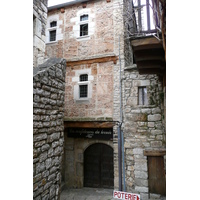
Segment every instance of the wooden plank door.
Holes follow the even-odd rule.
[[[107,188],[113,188],[114,184],[114,180],[113,161],[113,149],[107,145],[97,143],[99,144],[96,144],[92,145],[85,150],[84,157],[84,187],[88,187]]]
[[[148,165],[149,183],[149,192],[152,193],[164,195],[166,195],[166,182],[164,168],[164,160],[162,156],[148,156]]]

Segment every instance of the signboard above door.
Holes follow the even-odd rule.
[[[113,129],[111,128],[67,128],[67,135],[68,137],[79,138],[83,138],[96,139],[109,140],[113,140]]]

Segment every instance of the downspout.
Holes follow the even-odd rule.
[[[123,191],[126,191],[125,180],[125,170],[124,153],[124,140],[123,131],[121,130],[122,122],[122,87],[121,70],[121,64],[120,47],[120,34],[119,37],[119,56],[120,72],[119,77],[120,85],[119,83],[120,97],[120,123],[118,129],[118,158],[119,174],[119,191],[122,191],[122,169],[121,162],[123,166],[123,184],[124,186]]]

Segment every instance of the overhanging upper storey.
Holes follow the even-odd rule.
[[[166,47],[165,49],[166,27],[166,22],[166,17],[165,0],[133,0],[133,26],[132,33],[130,33],[131,43],[133,49],[134,59],[135,64],[137,64],[137,68],[140,74],[157,74],[162,76],[165,75],[166,68],[165,55]]]

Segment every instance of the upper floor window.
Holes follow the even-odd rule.
[[[56,31],[57,27],[57,21],[52,21],[51,23],[50,21],[49,35],[49,41],[51,42],[56,41],[56,33],[57,29]]]
[[[85,15],[81,15],[80,18],[80,36],[87,36],[88,34],[88,26],[89,18],[88,14],[83,14]]]
[[[80,21],[83,21],[88,20],[88,15],[84,15],[80,16]]]
[[[143,86],[142,87],[138,87],[138,104],[141,105],[147,105],[148,101],[147,103],[147,88]]]
[[[153,16],[157,16],[156,15],[154,15],[152,0],[133,0],[134,8],[134,13],[136,18],[137,32],[151,32],[157,28],[155,27],[160,25],[158,23],[158,19]],[[156,26],[154,25],[156,24]]]
[[[56,41],[56,30],[51,31],[49,32],[50,34],[50,41]]]
[[[80,74],[80,78],[79,91],[79,98],[87,98],[88,96],[88,75],[86,74],[82,74],[81,76]]]
[[[57,26],[57,22],[55,21],[54,21],[50,23],[50,27],[56,27]]]

